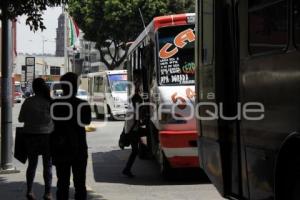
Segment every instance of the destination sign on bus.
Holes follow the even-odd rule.
[[[159,42],[160,46],[159,57],[159,76],[161,85],[185,85],[194,84],[195,67],[194,58],[194,47],[195,35],[193,31],[193,25],[189,25],[187,26],[180,26],[163,28],[159,30]]]

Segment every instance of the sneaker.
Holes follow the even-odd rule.
[[[46,200],[52,200],[52,198],[51,193],[46,193],[48,194],[44,194],[43,199]]]
[[[26,194],[26,198],[29,200],[36,200],[36,198],[32,192],[30,192]]]
[[[130,172],[132,171],[127,170],[123,170],[122,174],[130,178],[134,178],[135,176]]]

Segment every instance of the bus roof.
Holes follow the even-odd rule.
[[[155,30],[156,30],[162,27],[170,26],[185,25],[190,24],[194,24],[195,22],[195,14],[193,13],[187,13],[185,14],[180,14],[164,16],[155,17],[152,22]]]
[[[144,30],[137,38],[134,42],[130,42],[132,43],[129,49],[128,53],[135,49],[137,45],[139,45],[141,41],[143,41],[146,36],[151,32],[154,32],[158,30],[159,28],[171,26],[177,26],[191,24],[195,24],[195,13],[187,13],[183,14],[179,14],[162,16],[155,17]]]
[[[95,72],[87,74],[88,77],[90,77],[98,75],[107,74],[107,75],[110,74],[127,74],[127,70],[104,70],[106,71]]]

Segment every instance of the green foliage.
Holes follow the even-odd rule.
[[[67,3],[68,0],[15,0],[1,0],[1,4],[0,10],[1,8],[2,12],[0,16],[1,20],[5,19],[3,18],[14,19],[19,16],[23,15],[27,15],[26,24],[30,26],[31,30],[45,29],[46,28],[43,23],[43,19],[42,15],[45,10],[49,7],[59,6],[59,5]],[[6,14],[5,16],[3,15]]]
[[[113,53],[110,53],[108,48],[111,43],[106,42],[110,41],[118,47],[124,49],[126,52],[126,43],[134,40],[144,28],[142,20],[139,11],[140,8],[146,26],[152,21],[153,17],[170,14],[179,13],[194,12],[194,0],[69,0],[68,7],[69,12],[83,31],[87,40],[96,42],[98,48],[103,62],[111,68],[120,64],[124,58],[124,56],[120,58],[116,55],[118,50]],[[104,51],[109,53],[109,54],[114,63],[108,63],[104,57]],[[104,46],[108,49],[103,49]]]

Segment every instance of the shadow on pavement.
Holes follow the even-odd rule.
[[[8,182],[5,178],[1,177],[0,178],[0,199],[7,200],[26,200],[25,196],[26,192],[26,183],[25,181],[15,182]],[[37,199],[42,199],[42,197],[44,193],[44,185],[42,185],[38,183],[34,183],[33,188],[34,193]],[[88,191],[88,200],[107,200],[98,194],[96,194],[92,191]],[[74,199],[74,190],[71,186],[70,191],[70,199]],[[55,197],[56,187],[52,187],[52,193],[53,199],[57,199]]]
[[[173,185],[202,184],[206,184],[210,183],[210,182],[206,175],[199,168],[195,169],[187,168],[189,169],[178,169],[174,170],[174,179],[170,180],[165,180],[160,173],[159,167],[155,160],[141,160],[137,158],[133,166],[132,173],[137,176],[134,178],[128,178],[123,176],[121,172],[126,163],[126,162],[131,150],[127,149],[125,150],[116,150],[105,152],[93,153],[92,157],[94,176],[96,182],[111,183],[121,183],[133,185]]]

